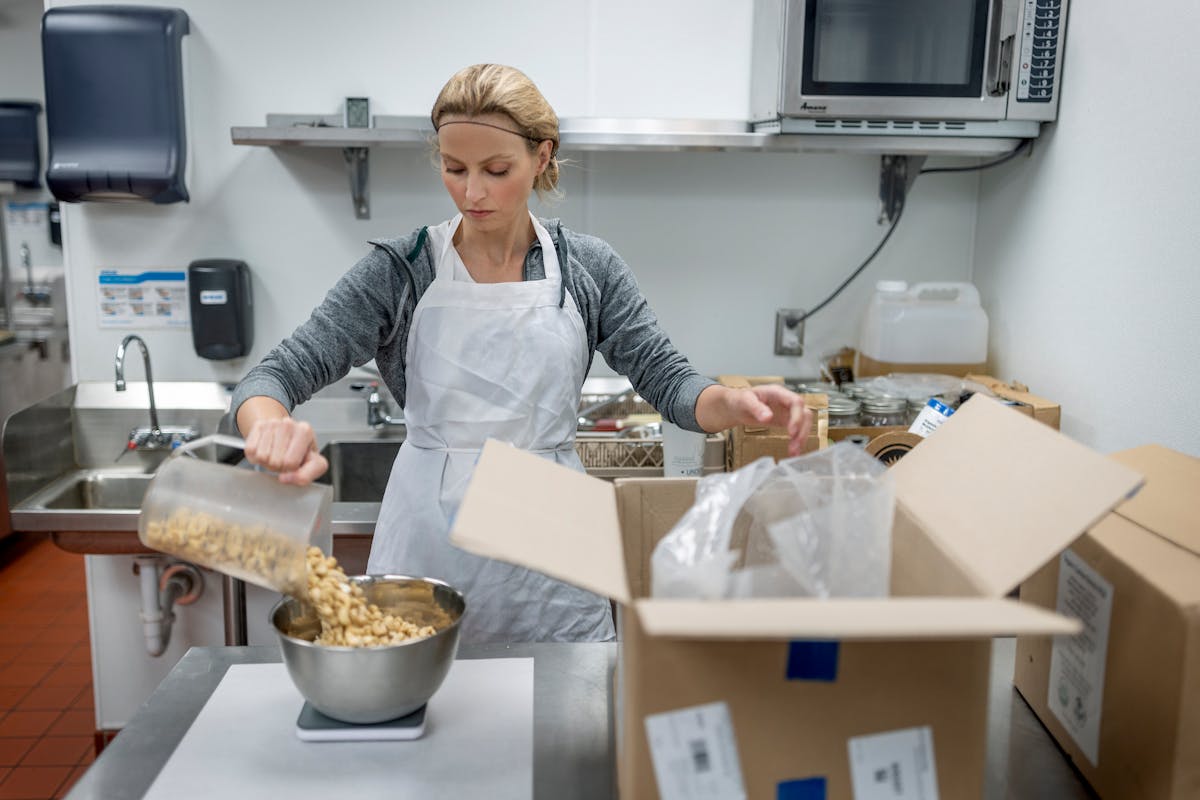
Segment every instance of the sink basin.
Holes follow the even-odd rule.
[[[329,471],[317,481],[333,487],[333,502],[381,502],[396,455],[402,442],[394,439],[364,441],[333,441],[321,448],[320,453],[329,460]]]
[[[380,438],[356,440],[334,440],[322,447],[319,453],[329,460],[329,469],[317,482],[332,486],[334,503],[378,503],[382,501],[396,455],[402,443],[401,439]],[[628,477],[662,477],[662,454],[661,439],[614,438],[614,434],[579,434],[576,449],[588,474],[605,479]],[[725,454],[724,436],[714,435],[707,440],[704,460],[706,473],[723,471]]]
[[[72,476],[67,482],[55,484],[30,504],[49,509],[82,509],[91,510],[114,509],[139,509],[152,476],[148,474],[82,472]]]

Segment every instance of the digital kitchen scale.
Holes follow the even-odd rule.
[[[348,723],[333,719],[319,712],[306,701],[297,719],[296,726],[297,737],[302,740],[312,742],[343,741],[400,741],[420,738],[425,733],[426,708],[425,704],[409,715],[384,722],[365,724]]]

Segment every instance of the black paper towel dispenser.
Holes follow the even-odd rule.
[[[47,185],[56,198],[70,202],[96,200],[136,200],[166,203],[189,200],[185,184],[186,142],[182,39],[190,30],[186,12],[170,8],[103,5],[52,8],[43,15],[42,38],[48,137]]]
[[[14,182],[23,187],[34,188],[40,187],[40,153],[38,131],[38,116],[42,111],[41,103],[26,101],[0,101],[0,180]]]
[[[223,360],[241,357],[249,353],[253,340],[253,311],[250,270],[245,262],[227,259],[194,260],[188,267],[188,280],[191,322],[194,348],[201,357],[213,360]]]

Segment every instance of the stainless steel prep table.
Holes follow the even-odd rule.
[[[534,657],[534,797],[542,799],[607,798],[615,797],[612,692],[612,673],[617,653],[616,644],[548,644],[462,646],[459,658]],[[276,663],[280,658],[277,647],[192,648],[67,796],[69,800],[134,800],[142,798],[231,664]],[[994,646],[985,799],[990,800],[1068,800],[1093,797],[1011,684],[1015,645],[1013,639],[997,639]]]

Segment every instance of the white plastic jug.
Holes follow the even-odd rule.
[[[859,349],[861,355],[878,362],[900,364],[945,365],[983,365],[987,359],[988,318],[981,305],[978,290],[970,282],[926,282],[910,285],[903,281],[879,281],[865,315]]]

